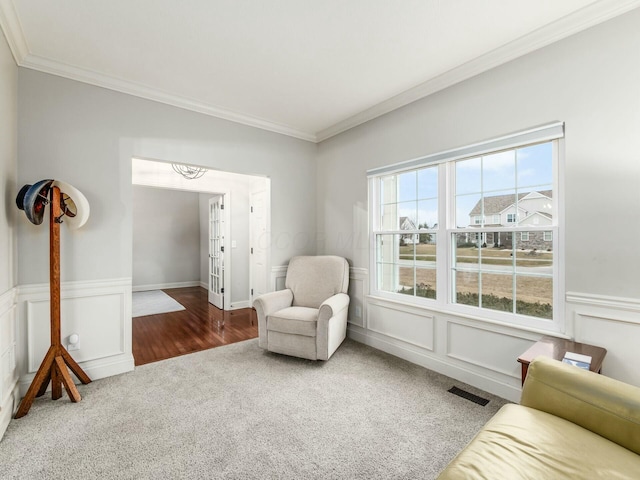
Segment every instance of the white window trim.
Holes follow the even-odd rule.
[[[563,158],[564,154],[564,123],[557,122],[542,127],[484,142],[368,171],[369,185],[370,245],[370,288],[371,296],[433,309],[444,313],[476,318],[499,324],[531,330],[563,333],[565,329],[564,314],[564,257],[560,252],[564,251],[563,219],[564,195],[559,186],[564,184]],[[449,228],[455,224],[455,211],[450,204],[455,185],[454,161],[491,152],[500,149],[511,149],[557,139],[553,144],[553,157],[554,179],[553,184],[554,198],[552,215],[556,224],[549,226],[498,227],[478,228],[476,233],[503,231],[510,232],[551,231],[554,256],[553,289],[553,320],[545,319],[452,303],[448,297],[451,293],[453,252],[451,245],[451,235],[457,231],[468,232],[468,229]],[[377,290],[376,235],[396,233],[377,230],[379,219],[379,177],[434,165],[438,165],[439,215],[438,228],[421,231],[404,231],[400,233],[433,233],[437,236],[436,249],[436,296],[436,300]],[[442,227],[443,218],[448,228]],[[473,147],[478,147],[479,151],[473,151]],[[539,139],[534,135],[540,133]]]

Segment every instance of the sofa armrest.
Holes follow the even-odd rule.
[[[614,442],[640,455],[640,388],[545,357],[538,357],[530,364],[522,393],[521,404],[565,419]]]

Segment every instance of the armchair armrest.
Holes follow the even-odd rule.
[[[544,357],[538,357],[530,365],[523,389],[521,400],[521,404],[565,419],[614,442],[640,455],[640,388],[591,372]]]
[[[293,294],[290,289],[286,289],[268,293],[261,295],[254,300],[253,305],[257,312],[259,318],[261,317],[265,318],[269,315],[279,310],[291,306],[293,299]]]
[[[343,293],[339,293],[331,297],[326,300],[320,305],[318,317],[318,324],[328,321],[338,313],[344,309],[348,308],[350,299],[348,295]]]

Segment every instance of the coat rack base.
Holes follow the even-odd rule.
[[[67,368],[67,366],[84,385],[92,382],[88,376],[71,356],[65,348],[60,344],[51,345],[32,382],[15,415],[16,419],[21,417],[27,414],[35,398],[44,395],[50,382],[52,386],[51,392],[53,401],[59,399],[62,395],[62,387],[63,385],[71,401],[75,403],[81,401],[81,396]]]

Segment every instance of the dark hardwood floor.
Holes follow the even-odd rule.
[[[254,310],[250,308],[228,311],[223,311],[208,303],[207,290],[200,287],[189,287],[163,290],[186,308],[181,311],[133,318],[132,333],[133,354],[136,366],[253,338],[258,336],[257,318]]]

